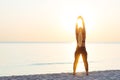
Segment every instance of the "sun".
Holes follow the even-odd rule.
[[[70,14],[63,18],[62,21],[62,28],[64,28],[67,32],[74,33],[76,24],[77,21],[78,23],[78,25],[82,25],[82,20],[80,19],[81,20],[77,20],[77,17],[82,15],[76,15],[71,13],[71,16]],[[86,13],[81,16],[83,17],[85,24],[86,32],[88,33],[92,33],[92,32],[94,28],[93,29],[94,21],[92,17],[93,16],[88,16],[91,15]],[[69,15],[70,15],[70,16],[69,17]]]
[[[66,32],[73,33],[74,35],[75,31],[75,28],[77,20],[78,15],[79,16],[82,16],[84,20],[85,23],[86,33],[91,34],[93,32],[94,28],[93,26],[95,25],[95,15],[92,10],[88,9],[90,8],[84,7],[84,8],[80,6],[81,7],[78,6],[77,8],[72,10],[73,9],[66,9],[62,12],[64,12],[61,17],[61,24],[63,25],[61,25],[64,30],[65,28]],[[79,24],[81,25],[81,23],[82,25],[81,20]]]
[[[82,20],[80,19],[77,20],[78,27],[83,27]]]

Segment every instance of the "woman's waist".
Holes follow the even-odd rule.
[[[77,43],[77,46],[80,47],[85,47],[85,41],[82,41],[81,46],[79,46],[79,43]]]
[[[82,49],[87,47],[84,45],[80,46],[76,45],[78,46],[75,48]]]

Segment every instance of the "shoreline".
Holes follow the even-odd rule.
[[[13,76],[15,75],[11,76],[4,76],[2,77],[1,75],[0,80],[120,80],[120,70],[105,70],[103,71],[95,71],[89,72],[89,74],[87,77],[85,73],[86,72],[82,72],[78,73],[77,71],[76,75],[74,75],[71,73],[58,73],[44,74],[40,74],[26,75],[21,75],[15,76],[17,75]]]

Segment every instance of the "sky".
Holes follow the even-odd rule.
[[[76,20],[79,15],[83,16],[83,17],[85,21],[85,25],[87,33],[87,36],[86,41],[89,42],[119,42],[120,40],[120,0],[0,0],[0,42],[71,42],[75,41],[75,26]]]

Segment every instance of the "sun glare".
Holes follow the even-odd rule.
[[[86,32],[87,33],[91,34],[92,33],[94,28],[93,27],[94,23],[95,24],[94,20],[95,22],[95,14],[92,12],[93,11],[88,8],[90,7],[84,7],[84,10],[83,7],[80,6],[78,9],[74,10],[69,9],[65,9],[64,12],[61,17],[61,23],[62,21],[61,25],[62,23],[62,28],[66,30],[67,32],[71,33],[75,33],[75,27],[77,22],[77,18],[78,16],[82,16],[84,20],[85,24]],[[80,20],[78,20],[78,24],[81,25],[82,25],[82,21]]]
[[[80,19],[77,20],[78,27],[83,27],[82,20]]]
[[[80,26],[83,27],[82,24],[82,20],[81,19],[77,20],[77,17],[79,16],[83,16],[83,17],[85,24],[86,32],[88,33],[92,33],[94,28],[93,29],[94,22],[94,18],[93,20],[92,15],[91,17],[89,13],[85,13],[84,15],[78,15],[77,16],[71,13],[71,14],[70,18],[69,16],[67,16],[62,19],[62,23],[63,29],[64,29],[68,32],[72,33],[76,33],[74,32],[75,30],[76,23],[78,23],[79,28]]]

